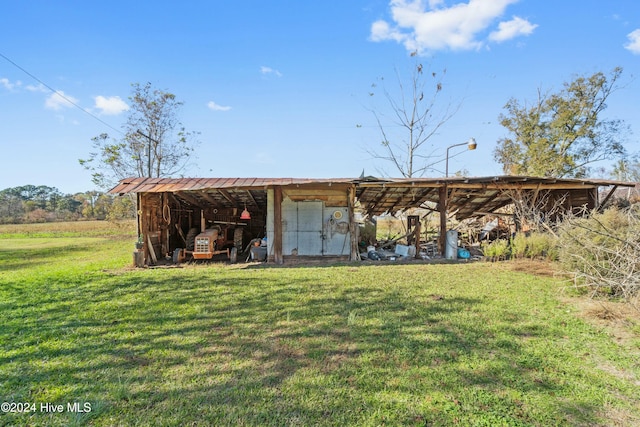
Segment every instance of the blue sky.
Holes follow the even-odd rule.
[[[184,173],[188,176],[235,177],[358,177],[364,168],[366,175],[399,175],[389,166],[366,153],[379,147],[380,133],[370,109],[388,111],[382,97],[370,97],[371,84],[383,76],[387,90],[396,91],[395,70],[402,75],[409,73],[411,51],[418,50],[424,67],[439,72],[446,68],[440,105],[460,105],[459,111],[431,140],[430,152],[443,156],[447,146],[475,137],[479,149],[451,157],[450,171],[467,170],[471,176],[501,175],[501,167],[492,159],[497,140],[507,134],[497,121],[508,99],[534,100],[538,89],[556,91],[576,76],[623,67],[623,87],[610,98],[606,116],[625,120],[634,132],[627,141],[628,151],[638,152],[640,73],[640,4],[635,0],[524,0],[410,1],[406,0],[244,1],[159,1],[155,2],[19,1],[2,1],[0,19],[0,55],[0,80],[0,145],[3,161],[0,170],[0,189],[29,184],[54,186],[67,194],[94,189],[90,176],[77,162],[91,153],[91,138],[103,132],[118,136],[106,123],[119,130],[124,123],[132,82],[151,82],[154,87],[170,91],[185,103],[180,118],[187,129],[200,132],[197,163]],[[32,75],[93,115],[89,115],[55,94],[28,74]],[[444,167],[440,164],[428,176],[442,176]]]

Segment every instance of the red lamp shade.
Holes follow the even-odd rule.
[[[246,208],[246,205],[245,208],[241,214],[240,217],[241,220],[250,220],[251,218],[251,216],[249,212]]]

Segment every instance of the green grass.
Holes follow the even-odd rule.
[[[25,414],[0,414],[0,425],[51,426],[82,425],[108,426],[259,425],[388,425],[471,426],[632,425],[640,423],[638,403],[640,341],[617,342],[603,329],[584,321],[559,290],[563,284],[552,278],[534,276],[491,263],[426,265],[350,265],[319,267],[272,268],[213,265],[188,266],[181,269],[130,269],[133,235],[124,237],[7,238],[0,248],[0,401],[37,403],[37,412]],[[91,413],[40,413],[40,403],[65,404],[69,402],[91,403]]]
[[[123,220],[121,221],[86,221],[64,222],[39,223],[29,224],[0,224],[0,239],[31,238],[50,238],[73,237],[112,237],[135,233],[135,229],[136,225],[134,220]]]

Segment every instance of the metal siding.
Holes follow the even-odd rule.
[[[297,203],[298,207],[298,255],[316,256],[323,255],[323,242],[322,238],[323,234],[323,202],[319,201],[305,201]]]
[[[324,240],[324,255],[350,255],[350,241],[348,208],[340,207],[325,207],[324,212],[323,232]],[[335,219],[333,215],[336,211],[342,213],[341,219]]]
[[[286,199],[282,204],[283,230],[283,254],[288,255],[313,256],[318,256],[322,255],[323,244],[322,239],[322,228],[323,202],[313,201],[292,202]]]
[[[297,217],[297,203],[287,200],[283,200],[282,205],[282,245],[283,255],[291,255],[293,251],[298,249],[298,234],[297,230],[298,226]]]

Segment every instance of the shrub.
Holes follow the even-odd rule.
[[[576,286],[585,287],[595,294],[607,294],[624,298],[628,300],[639,293],[640,285],[640,206],[636,205],[628,209],[611,208],[603,213],[593,213],[589,218],[572,218],[564,222],[559,230],[560,240],[559,250],[561,263],[565,269],[574,275]]]
[[[526,240],[527,247],[526,248],[526,256],[533,259],[538,259],[538,258],[550,260],[558,260],[558,239],[554,236],[548,233],[535,232],[528,236]]]
[[[519,233],[512,237],[510,243],[511,250],[511,254],[512,258],[523,258],[525,255],[527,249],[528,239],[526,235],[522,233]]]
[[[484,255],[492,261],[500,260],[501,259],[505,259],[508,254],[509,244],[508,240],[499,239],[501,240],[495,240],[489,243],[483,245],[483,249]]]

